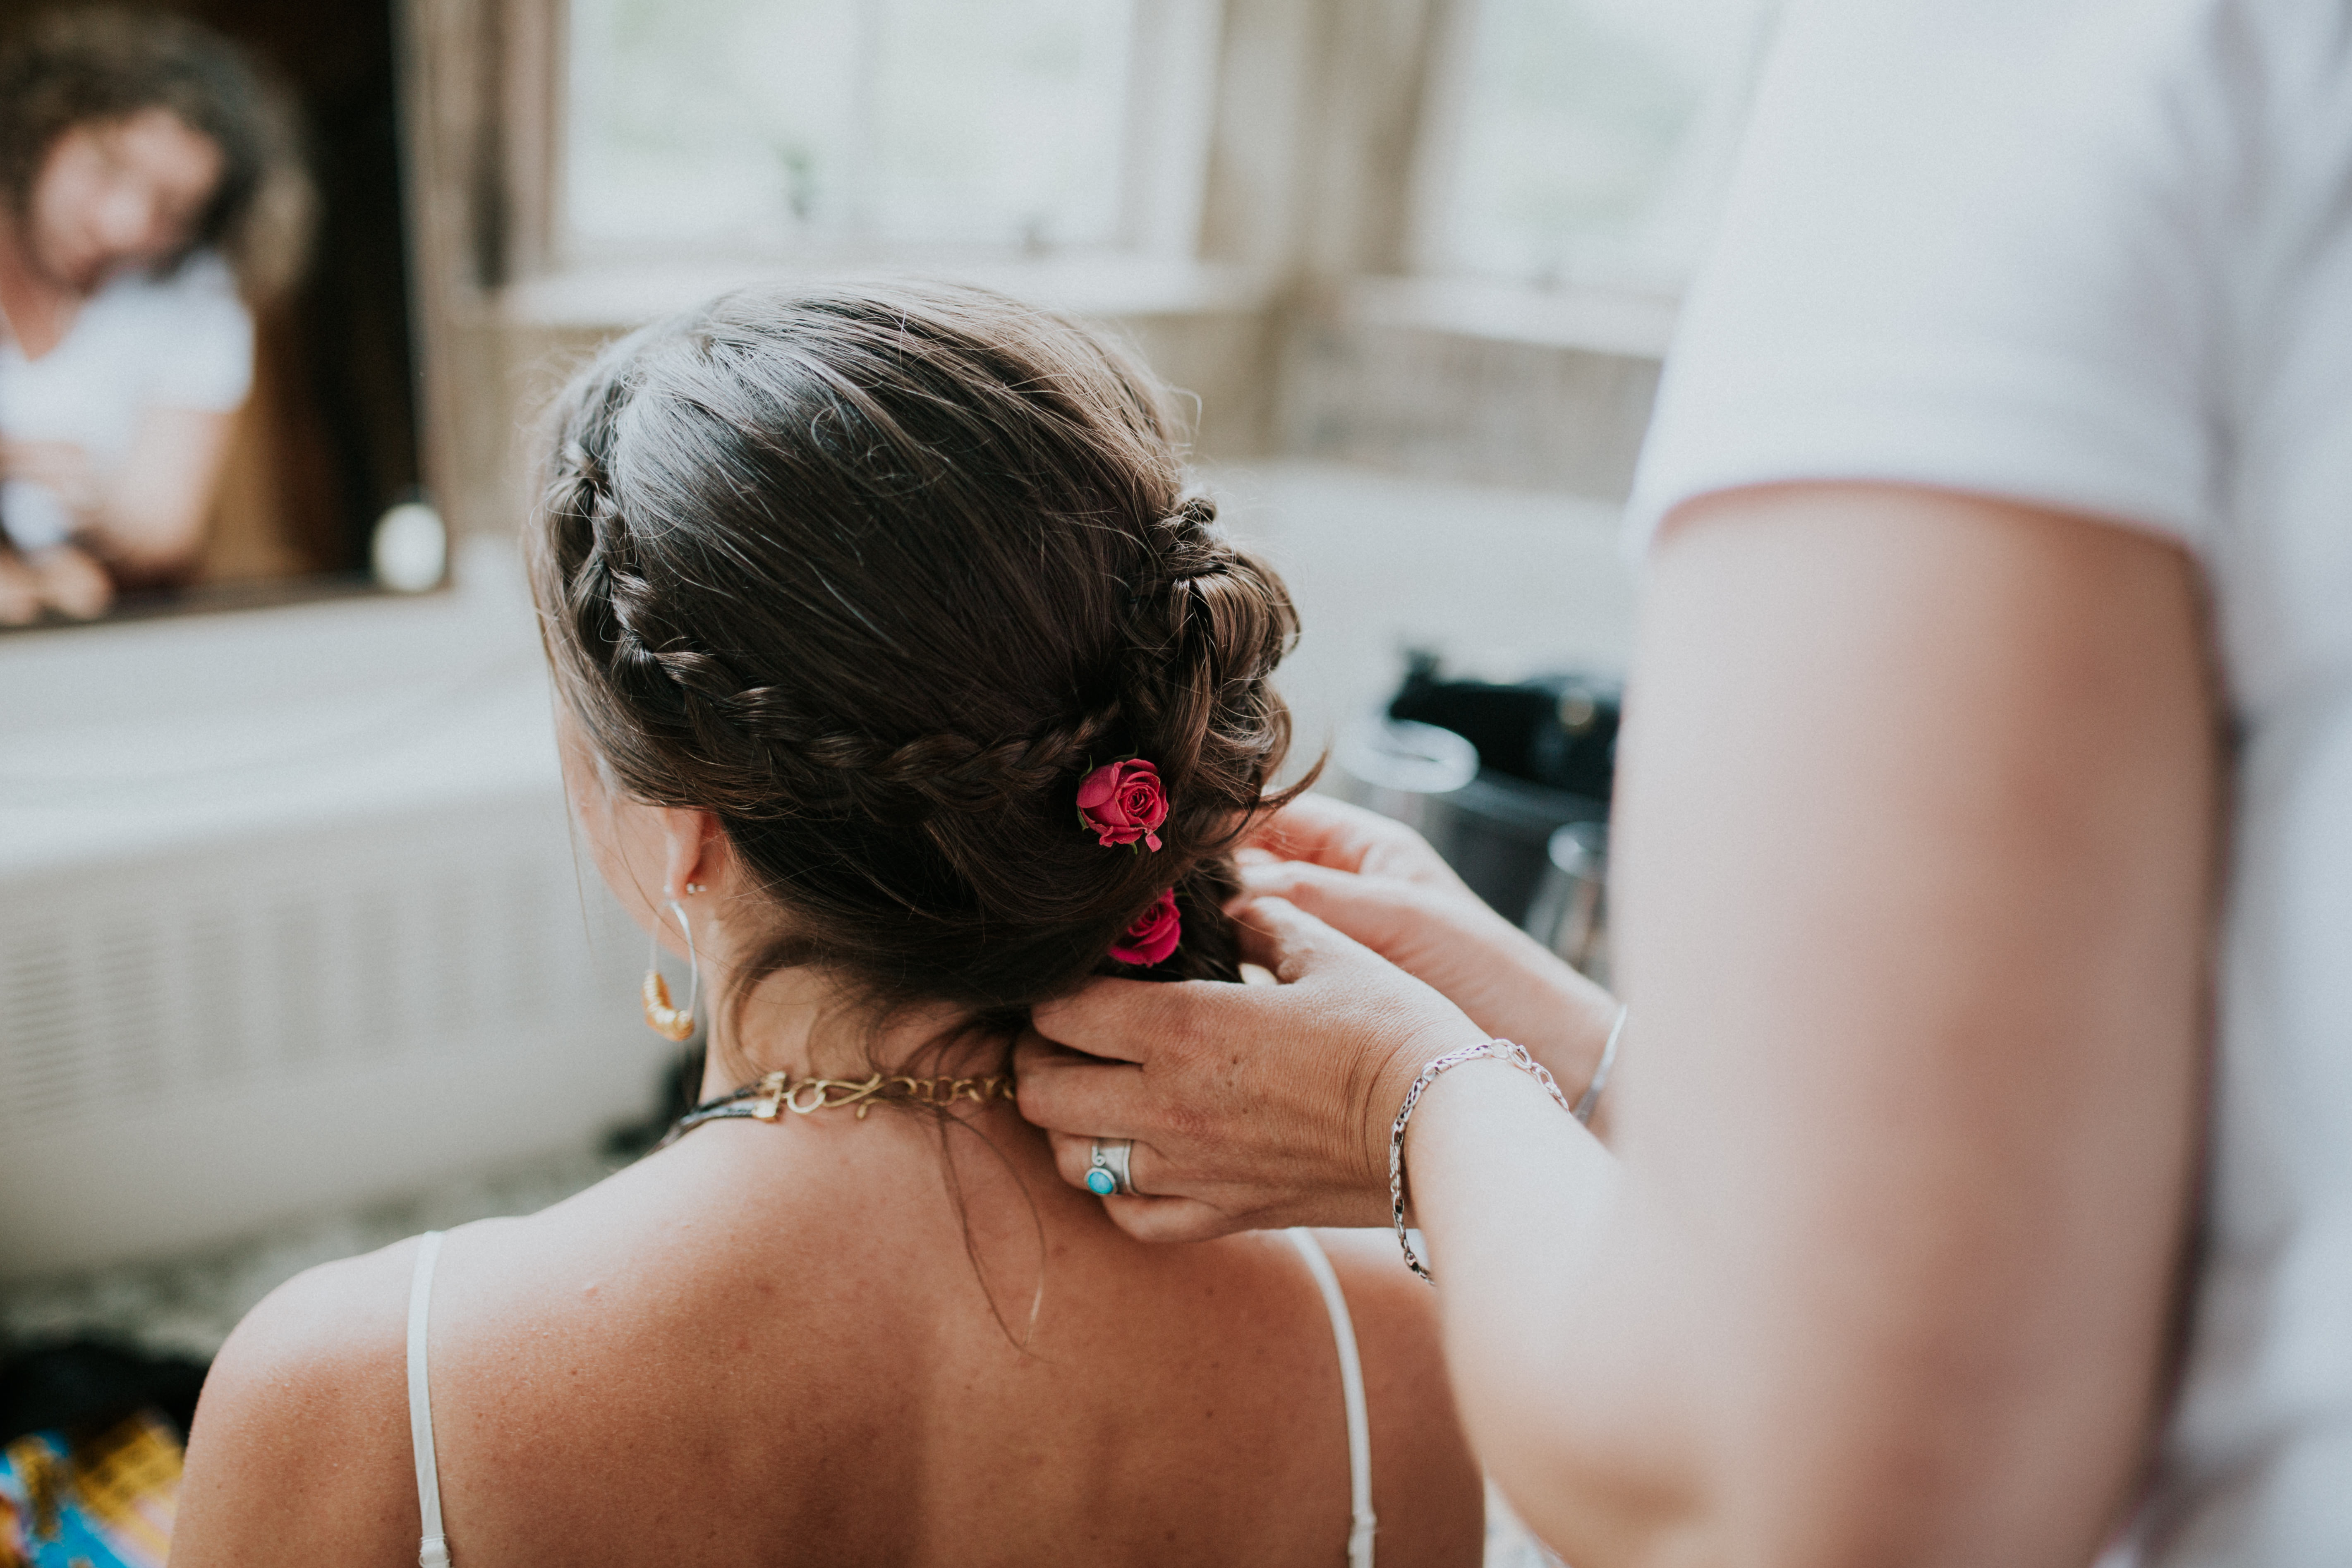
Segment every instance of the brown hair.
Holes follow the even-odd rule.
[[[995,1029],[1097,973],[1146,973],[1108,961],[1106,950],[1165,889],[1176,891],[1183,941],[1154,978],[1237,977],[1233,936],[1221,905],[1236,889],[1229,850],[1254,812],[1290,797],[1266,793],[1289,743],[1289,714],[1268,679],[1297,632],[1290,599],[1275,573],[1216,528],[1214,503],[1188,485],[1166,392],[1142,367],[1078,326],[976,288],[893,285],[740,291],[612,345],[562,398],[531,550],[533,588],[561,692],[618,787],[642,801],[711,811],[778,914],[773,938],[734,982],[739,991],[787,964],[824,964],[876,1003],[950,1002]],[[1089,769],[1132,755],[1157,764],[1171,805],[1160,851],[1102,847],[1076,817],[1076,787]]]
[[[41,169],[57,139],[76,127],[121,120],[155,107],[165,109],[218,146],[224,162],[220,182],[175,264],[201,247],[220,249],[248,296],[265,300],[291,283],[302,268],[315,198],[301,160],[294,114],[284,94],[235,44],[206,27],[175,16],[109,7],[57,10],[37,16],[0,44],[0,202],[21,221]]]

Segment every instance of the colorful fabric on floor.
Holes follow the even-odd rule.
[[[182,1473],[183,1453],[178,1436],[161,1416],[142,1411],[76,1447],[58,1432],[30,1433],[0,1448],[0,1568],[164,1568]]]

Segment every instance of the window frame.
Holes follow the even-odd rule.
[[[756,266],[944,265],[1000,263],[1034,256],[1124,256],[1161,261],[1188,260],[1198,255],[1216,106],[1224,0],[1132,0],[1116,221],[1109,241],[1049,243],[1038,248],[1017,242],[897,241],[862,233],[787,245],[697,241],[682,244],[582,238],[567,214],[571,53],[568,0],[504,0],[509,9],[533,12],[530,69],[509,69],[509,109],[534,124],[534,134],[517,140],[502,174],[522,196],[515,205],[530,228],[517,227],[509,245],[515,279],[716,259]]]
[[[1440,14],[1433,35],[1423,118],[1409,176],[1405,270],[1421,279],[1455,282],[1481,291],[1517,290],[1535,299],[1579,295],[1678,303],[1690,280],[1619,276],[1566,268],[1552,279],[1466,267],[1444,241],[1456,213],[1452,192],[1454,172],[1465,153],[1478,30],[1489,0],[1438,0]],[[1690,136],[1705,147],[1698,154],[1713,168],[1717,196],[1727,184],[1763,64],[1788,0],[1764,0],[1738,76],[1726,92],[1710,95],[1697,111]]]

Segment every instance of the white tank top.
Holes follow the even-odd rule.
[[[1299,1227],[1286,1232],[1316,1281],[1328,1316],[1339,1357],[1349,1447],[1351,1523],[1348,1545],[1349,1568],[1373,1568],[1376,1521],[1371,1500],[1369,1423],[1360,1355],[1343,1289],[1321,1247],[1309,1231]],[[423,1236],[414,1268],[408,1316],[406,1365],[411,1428],[421,1515],[420,1568],[450,1568],[451,1560],[443,1525],[432,1425],[427,1352],[428,1326],[433,1275],[445,1233],[435,1231]]]

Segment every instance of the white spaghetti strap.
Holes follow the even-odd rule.
[[[1372,1508],[1369,1421],[1360,1355],[1349,1312],[1340,1283],[1318,1241],[1306,1228],[1292,1228],[1286,1233],[1315,1278],[1329,1318],[1340,1365],[1349,1453],[1351,1524],[1348,1546],[1349,1568],[1373,1568],[1376,1518]]]
[[[421,1568],[450,1568],[450,1560],[443,1530],[431,1412],[427,1355],[427,1328],[434,1272],[444,1233],[434,1231],[424,1234],[415,1259],[408,1316],[406,1363],[411,1426],[422,1526],[418,1562]]]

